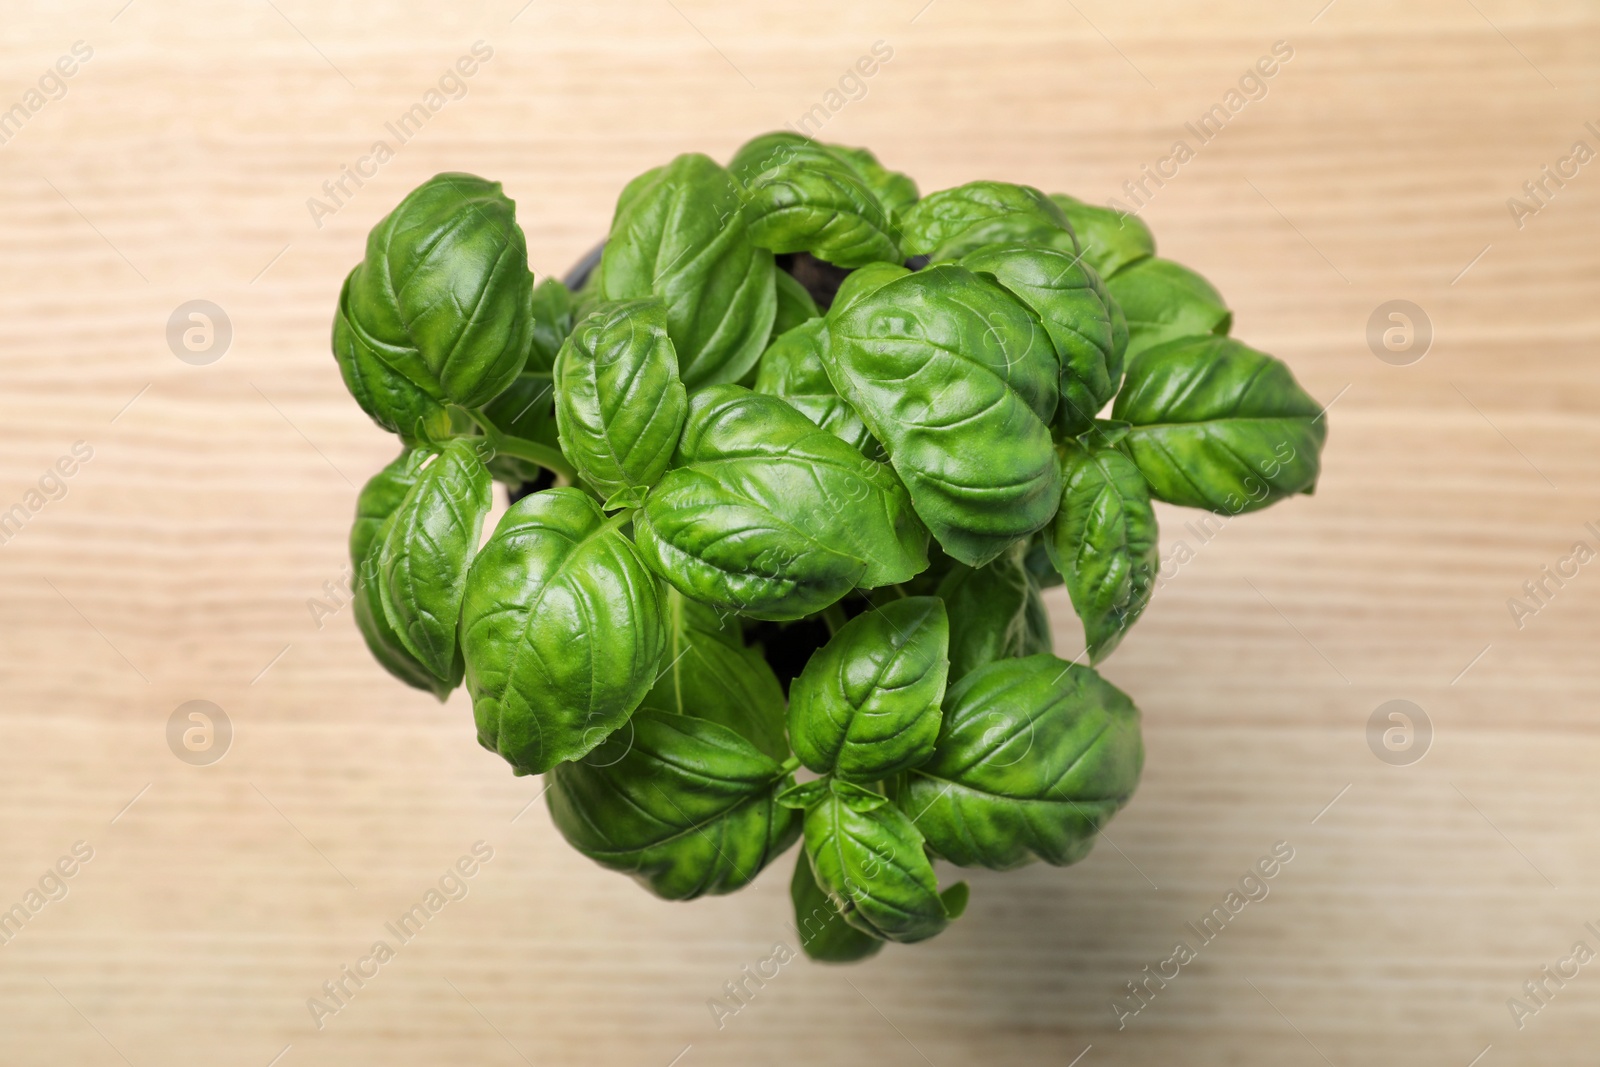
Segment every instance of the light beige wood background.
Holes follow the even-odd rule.
[[[1600,519],[1599,162],[1590,164],[1519,230],[1505,202],[1600,121],[1600,24],[1584,0],[1294,0],[778,2],[493,0],[332,5],[301,0],[12,2],[0,14],[0,107],[9,107],[77,40],[94,56],[0,151],[0,510],[18,501],[77,440],[94,456],[0,553],[0,908],[10,906],[80,839],[95,855],[0,953],[0,1061],[9,1064],[743,1064],[791,1059],[834,1064],[1589,1064],[1600,1013],[1600,963],[1588,966],[1518,1030],[1505,1002],[1600,923],[1598,565],[1585,568],[1519,630],[1506,603]],[[706,1003],[789,933],[786,860],[739,896],[669,906],[566,848],[526,780],[477,747],[462,693],[442,707],[388,679],[365,653],[346,610],[316,625],[306,603],[341,575],[355,489],[396,450],[344,393],[326,342],[336,289],[373,223],[416,182],[444,168],[500,178],[516,201],[536,271],[558,274],[597,238],[625,179],[686,149],[718,154],[804,113],[879,39],[894,56],[824,128],[825,138],[870,145],[929,190],[985,176],[1107,199],[1282,39],[1295,57],[1147,208],[1164,250],[1209,275],[1233,302],[1239,336],[1286,359],[1313,394],[1335,406],[1320,492],[1229,524],[1166,584],[1106,673],[1144,707],[1148,758],[1142,790],[1082,866],[974,874],[971,911],[940,939],[842,971],[793,961],[719,1030]],[[1280,839],[1296,858],[1219,939],[1120,1032],[1109,1003]],[[495,850],[479,876],[318,1031],[306,1004],[479,839]],[[392,161],[319,229],[305,205],[480,38],[494,56]],[[1386,766],[1367,748],[1367,717],[1390,698],[1415,700],[1433,721],[1432,751],[1411,767]],[[236,731],[226,758],[207,768],[180,763],[164,740],[168,715],[191,698],[219,703]],[[1380,363],[1364,340],[1372,309],[1400,297],[1424,307],[1437,337],[1419,364]],[[200,297],[225,308],[235,339],[216,364],[182,364],[163,337],[172,309]],[[1082,643],[1060,593],[1050,601],[1065,655]],[[1166,509],[1163,551],[1195,537]]]

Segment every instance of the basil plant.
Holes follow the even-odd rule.
[[[1025,186],[983,180],[921,197],[914,182],[863,151],[776,132],[745,144],[726,165],[687,153],[625,186],[601,254],[567,281],[533,279],[513,203],[496,182],[444,173],[420,185],[374,228],[339,297],[331,341],[345,385],[374,421],[400,438],[402,452],[361,490],[349,545],[357,578],[354,617],[375,658],[399,680],[443,698],[465,683],[481,743],[523,774],[546,775],[552,821],[575,848],[669,900],[735,891],[800,841],[792,882],[796,935],[813,959],[845,962],[937,934],[965,909],[966,883],[941,884],[934,863],[995,869],[1078,862],[1136,787],[1143,761],[1138,708],[1095,670],[1147,608],[1158,571],[1157,501],[1237,515],[1313,489],[1326,430],[1320,409],[1281,361],[1230,338],[1231,316],[1218,292],[1196,273],[1160,256],[1140,219]],[[1041,590],[1062,583],[1083,626],[1088,666],[1056,657]],[[514,501],[485,540],[496,480]]]

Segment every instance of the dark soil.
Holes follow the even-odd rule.
[[[775,255],[776,266],[792,275],[808,292],[821,310],[826,311],[831,305],[841,285],[851,271],[822,261],[805,252]]]

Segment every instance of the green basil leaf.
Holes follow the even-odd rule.
[[[1047,523],[1059,503],[1059,472],[1048,425],[1059,398],[1059,361],[1039,321],[1003,288],[959,266],[940,266],[898,277],[851,302],[835,305],[828,317],[829,344],[820,353],[830,379],[888,453],[918,512],[944,550],[962,562],[978,566]]]
[[[1024,564],[1028,543],[1019,541],[994,561],[977,569],[957,564],[938,586],[937,595],[945,601],[950,615],[950,678],[953,683],[979,667],[1002,658],[1018,658],[1052,651],[1053,645],[1049,618],[1038,589]]]
[[[401,436],[408,444],[428,436],[425,426],[448,422],[443,406],[384,360],[376,348],[364,341],[361,334],[351,327],[348,310],[351,280],[361,268],[357,267],[345,280],[336,311],[332,334],[332,349],[344,383],[361,408],[381,427]]]
[[[836,963],[854,962],[874,956],[885,945],[884,941],[858,930],[847,923],[827,895],[816,882],[809,859],[802,851],[798,856],[790,888],[795,916],[795,928],[806,956],[814,961]]]
[[[1130,340],[1130,332],[1124,311],[1112,295],[1103,278],[1096,273],[1095,280],[1106,305],[1111,313],[1112,320],[1113,350],[1115,361],[1111,374],[1113,380],[1120,384],[1122,380],[1126,361],[1129,357],[1128,348]]]
[[[411,192],[369,235],[365,261],[350,274],[345,312],[350,331],[379,358],[434,399],[452,401],[470,408],[482,406],[504,390],[524,367],[530,346],[532,285],[524,236],[515,219],[514,205],[497,184],[468,174],[437,174]]]
[[[1039,317],[1061,361],[1060,389],[1062,404],[1060,419],[1064,434],[1073,435],[1088,430],[1097,414],[1113,396],[1121,382],[1123,359],[1114,327],[1114,306],[1099,276],[1074,254],[1054,249],[1022,245],[990,245],[962,258],[961,265],[979,274],[991,277]]]
[[[944,602],[934,596],[900,599],[871,609],[849,621],[809,661],[790,687],[789,732],[793,749],[804,766],[846,780],[875,782],[923,762],[933,750],[950,661],[947,654],[951,629]]]
[[[551,372],[523,372],[511,385],[479,412],[501,436],[513,442],[530,442],[559,454],[560,448],[555,408],[555,392]],[[535,481],[545,468],[533,461],[499,451],[488,462],[489,469],[495,477],[513,486]]]
[[[782,767],[734,730],[699,718],[642,708],[614,734],[582,760],[559,764],[551,770],[548,803],[555,825],[573,847],[605,867],[627,873],[657,895],[670,900],[688,900],[707,894],[723,894],[742,888],[797,839],[800,823],[792,811],[774,803],[774,794],[789,777]]]
[[[552,277],[546,279],[533,288],[531,299],[532,326],[530,332],[530,351],[525,371],[551,373],[560,347],[572,330],[575,321],[572,294],[560,280]]]
[[[1107,288],[1124,314],[1129,334],[1127,353],[1128,360],[1150,348],[1181,337],[1211,334],[1225,336],[1231,328],[1232,316],[1216,289],[1197,273],[1169,260],[1151,257],[1126,266],[1107,279]]]
[[[382,539],[373,545],[373,576],[382,610],[406,649],[437,677],[451,678],[458,655],[457,628],[468,569],[478,545],[483,521],[492,506],[491,479],[470,438],[453,439],[421,470],[402,502],[387,520]]]
[[[667,591],[665,667],[640,707],[705,719],[735,730],[775,761],[789,758],[784,719],[785,698],[783,688],[759,649],[747,646],[737,619],[708,606],[689,600],[675,590]]]
[[[961,917],[964,913],[968,905],[970,896],[970,888],[967,882],[956,882],[939,893],[948,917],[952,921]]]
[[[777,336],[820,316],[821,312],[807,289],[787,271],[777,269],[774,273],[775,285],[776,310],[772,331],[768,341],[768,348]]]
[[[862,932],[884,940],[909,943],[928,939],[943,930],[950,920],[938,890],[936,877],[923,846],[923,837],[909,817],[893,805],[842,782],[833,781],[830,791],[804,814],[805,850],[817,882],[849,925]]]
[[[776,797],[776,802],[785,807],[799,811],[808,810],[828,795],[832,787],[831,779],[822,778],[795,784],[780,790]]]
[[[385,521],[400,507],[423,467],[435,454],[432,450],[408,446],[400,455],[366,483],[358,495],[356,513],[349,539],[350,559],[358,577]]]
[[[395,678],[412,687],[431,691],[442,703],[462,681],[463,664],[460,655],[453,656],[448,675],[442,678],[435,675],[409,652],[384,614],[371,585],[357,583],[353,600],[353,613],[357,627],[375,660]]]
[[[871,459],[884,459],[882,447],[871,435],[855,410],[839,396],[825,370],[821,355],[828,342],[827,320],[816,318],[808,321],[775,339],[764,354],[753,387],[756,392],[781,397],[815,424],[854,446]]]
[[[853,165],[821,145],[796,134],[780,132],[763,135],[743,145],[730,162],[729,171],[745,190],[744,212],[753,242],[776,253],[805,252],[841,267],[852,268],[879,261],[896,262],[902,259],[892,218]]]
[[[1105,444],[1068,441],[1062,444],[1063,502],[1045,540],[1051,561],[1064,578],[1075,610],[1083,624],[1091,664],[1099,662],[1114,649],[1148,604],[1159,564],[1158,526],[1145,480],[1136,464],[1117,448]]]
[[[681,431],[687,406],[686,392],[679,378],[676,353],[668,336],[666,307],[657,300],[639,300],[604,303],[578,324],[562,346],[555,368],[556,415],[563,453],[573,461],[583,479],[608,498],[629,489],[648,488],[666,471]]]
[[[837,317],[891,282],[910,275],[912,271],[900,264],[876,263],[856,270],[847,275],[836,293],[828,312],[830,316]]]
[[[815,425],[781,399],[722,384],[691,396],[688,416],[672,469],[658,482],[635,517],[636,538],[642,555],[651,568],[689,598],[763,619],[793,620],[823,609],[857,586],[871,588],[903,581],[927,566],[927,535],[894,473]]]
[[[454,656],[445,677],[434,676],[407,648],[384,613],[373,583],[376,571],[371,550],[385,538],[389,518],[399,509],[424,466],[436,453],[420,448],[408,448],[361,489],[349,541],[354,578],[352,612],[358,629],[375,659],[392,675],[408,685],[433,692],[442,702],[461,681],[462,667],[459,655]]]
[[[1064,213],[1078,239],[1085,260],[1101,277],[1109,277],[1128,264],[1155,255],[1155,242],[1150,229],[1139,216],[1087,203],[1065,194],[1051,194],[1050,198]]]
[[[1001,660],[973,672],[951,687],[946,697],[943,722],[933,758],[908,773],[896,799],[903,811],[917,813],[917,825],[936,854],[955,864],[1009,870],[1040,859],[1058,866],[1076,862],[1088,854],[1096,834],[1127,801],[1137,785],[1143,759],[1138,710],[1126,696],[1092,670],[1044,654],[1023,659]]]
[[[904,249],[911,255],[929,255],[935,263],[955,260],[989,243],[1022,243],[1055,247],[1075,256],[1078,251],[1071,227],[1061,209],[1039,190],[1029,186],[990,181],[978,181],[928,195],[906,211],[902,223]]]
[[[847,162],[877,198],[879,202],[892,218],[898,217],[919,199],[917,183],[907,175],[884,167],[870,150],[827,143],[828,151]]]
[[[600,297],[613,300],[655,297],[667,306],[667,329],[678,354],[681,380],[690,391],[706,385],[739,380],[755,364],[769,336],[777,308],[771,251],[755,246],[743,217],[739,187],[728,172],[703,154],[687,154],[634,180],[622,193],[598,271]]]
[[[505,514],[471,567],[461,612],[461,642],[481,745],[504,756],[518,773],[543,773],[559,762],[584,756],[628,719],[655,682],[666,640],[662,591],[621,529],[623,514],[609,520],[589,495],[569,486],[537,492],[517,502]]]
[[[1133,423],[1124,443],[1157,500],[1232,514],[1260,509],[1292,494],[1311,491],[1318,477],[1327,428],[1320,405],[1302,389],[1287,366],[1275,358],[1223,337],[1192,337],[1149,350],[1130,362],[1127,381],[1113,408],[1113,417]]]

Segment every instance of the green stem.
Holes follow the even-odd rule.
[[[537,442],[502,433],[481,410],[463,409],[483,432],[488,443],[498,453],[534,463],[568,479],[575,484],[579,481],[577,471],[559,450]]]
[[[821,618],[829,629],[830,637],[836,634],[848,621],[841,607],[837,603],[830,605],[821,612]]]

